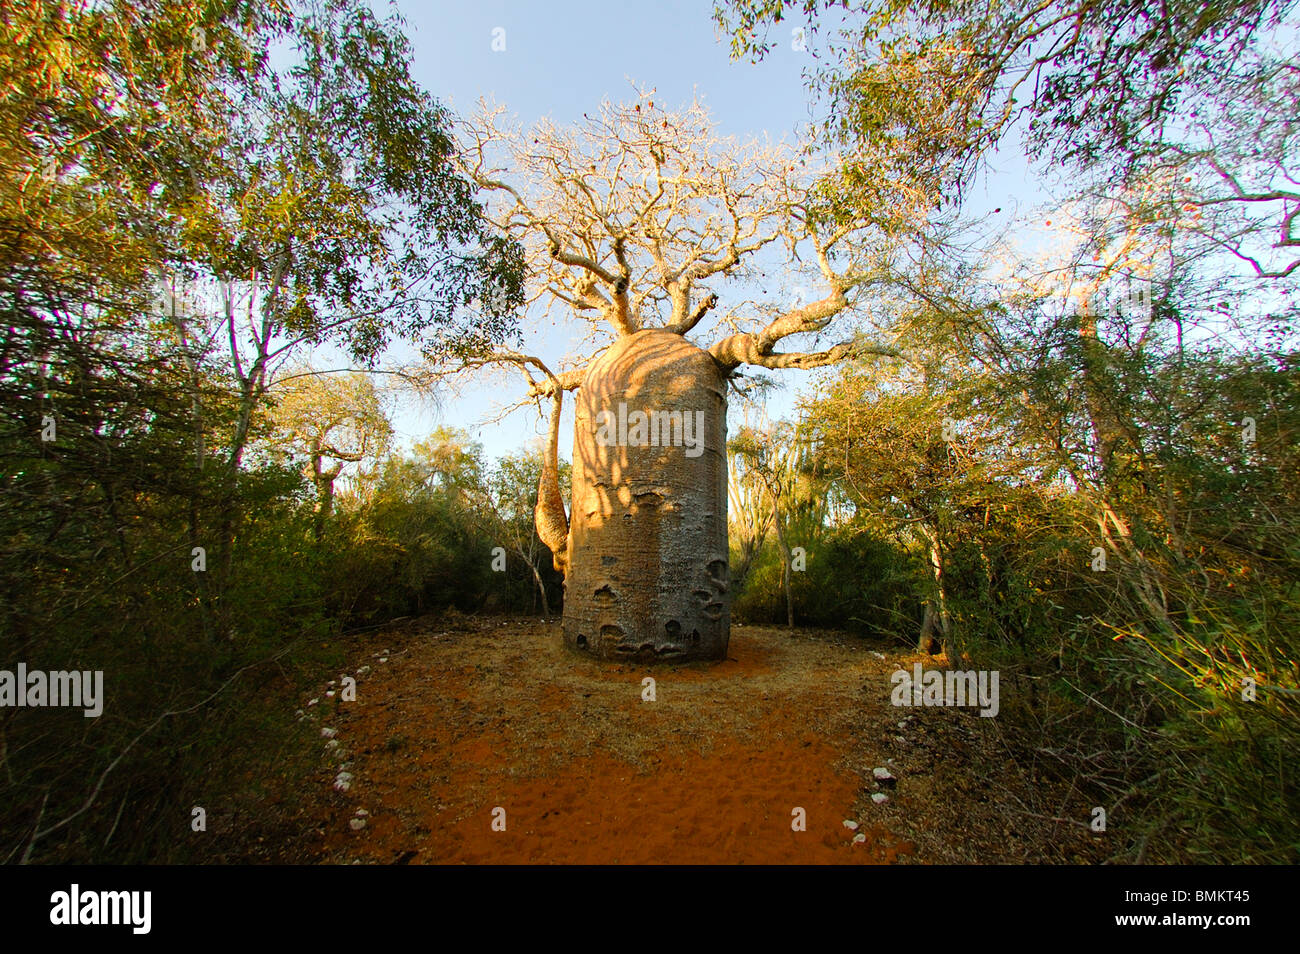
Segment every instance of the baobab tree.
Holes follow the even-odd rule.
[[[526,300],[540,318],[560,310],[586,323],[576,357],[554,370],[534,353],[504,349],[466,359],[463,365],[512,364],[528,377],[530,397],[550,404],[549,430],[535,513],[538,534],[565,575],[564,636],[569,645],[607,659],[683,660],[725,658],[729,634],[726,419],[728,383],[745,367],[810,369],[889,349],[854,333],[826,347],[821,337],[836,318],[850,314],[871,284],[882,279],[895,244],[886,231],[864,218],[846,222],[822,213],[813,186],[818,176],[794,144],[725,139],[698,100],[680,111],[665,110],[643,89],[632,103],[603,102],[598,113],[567,129],[544,121],[529,131],[506,126],[500,108],[485,108],[465,128],[462,150],[467,174],[485,191],[489,215],[499,229],[522,244],[532,281]],[[565,393],[576,392],[571,515],[567,515],[557,479],[560,418]],[[779,269],[796,292],[779,305],[753,295],[760,273]],[[778,350],[778,344],[802,337],[810,350]],[[723,311],[724,293],[735,302]]]

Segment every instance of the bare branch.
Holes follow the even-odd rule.
[[[773,353],[760,351],[756,337],[749,334],[739,334],[727,338],[710,348],[710,354],[729,372],[743,363],[771,369],[814,369],[869,354],[894,357],[900,357],[900,351],[887,345],[858,342],[843,342],[823,351],[808,353]]]
[[[719,134],[716,125],[699,101],[679,110],[663,109],[643,89],[632,103],[603,102],[599,111],[564,129],[544,120],[526,131],[502,123],[502,108],[486,105],[463,129],[465,173],[489,193],[488,216],[523,246],[534,285],[529,300],[587,323],[597,333],[625,336],[654,326],[681,336],[694,331],[714,313],[717,336],[737,332],[713,349],[733,366],[747,362],[766,367],[812,368],[854,353],[846,346],[807,355],[774,355],[776,344],[787,336],[818,333],[854,306],[855,290],[889,271],[884,262],[898,243],[872,220],[824,222],[814,213],[809,190],[824,170],[806,164],[792,143],[739,142]],[[746,263],[779,240],[794,278],[812,282],[822,292],[818,300],[778,311],[761,302],[758,310],[776,312],[764,325],[715,314],[725,288],[695,290],[701,282],[735,282]],[[530,397],[548,397],[580,386],[582,369],[555,376],[537,358],[517,352],[499,351],[464,365],[515,364],[528,374]]]
[[[675,322],[665,326],[665,330],[684,335],[690,332],[717,303],[718,296],[711,292],[699,303],[694,311],[685,321]]]

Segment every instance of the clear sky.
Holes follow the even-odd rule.
[[[631,98],[632,82],[656,88],[656,97],[670,107],[687,104],[698,90],[724,135],[791,137],[813,117],[802,71],[814,64],[810,53],[794,50],[789,26],[771,34],[779,46],[759,65],[729,60],[728,39],[716,33],[710,0],[672,0],[668,2],[597,2],[593,0],[463,0],[459,2],[401,0],[393,5],[407,21],[406,31],[414,50],[414,78],[436,97],[462,115],[471,115],[481,97],[494,98],[526,125],[547,115],[559,126],[578,119],[605,99]],[[406,443],[422,438],[438,425],[464,427],[484,445],[490,457],[514,451],[544,432],[539,414],[527,406],[498,423],[486,423],[500,407],[521,399],[524,389],[499,374],[467,385],[441,399],[438,407],[401,406],[394,418],[399,440]],[[777,372],[788,388],[769,403],[772,418],[781,417],[793,406],[794,390],[807,381],[807,372]],[[1029,189],[1024,162],[1015,155],[995,177]],[[976,194],[973,202],[1004,205],[1010,213],[1015,197]],[[561,454],[567,458],[571,436],[571,412],[562,427]],[[548,341],[547,357],[564,353],[567,340]],[[383,15],[389,7],[375,1],[376,12]]]

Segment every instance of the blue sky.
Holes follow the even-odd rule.
[[[723,132],[744,139],[751,137],[792,138],[813,118],[803,71],[816,65],[811,53],[793,49],[790,17],[769,36],[776,48],[760,65],[729,59],[729,38],[718,34],[712,18],[713,0],[642,2],[578,0],[463,0],[456,2],[421,0],[370,0],[379,16],[394,10],[404,18],[413,53],[413,76],[426,90],[461,115],[472,115],[481,97],[496,100],[526,127],[545,116],[561,127],[596,109],[601,100],[633,98],[632,83],[655,88],[655,98],[670,108],[687,104],[699,94]],[[1052,195],[1065,197],[1077,183],[1055,180],[1045,168],[1027,159],[1015,129],[999,151],[987,157],[984,172],[965,197],[964,212],[992,232],[1005,228],[1018,256],[1060,247],[1061,223],[1050,228]],[[492,457],[518,451],[545,431],[539,409],[526,406],[499,421],[502,409],[523,397],[522,377],[500,374],[465,379],[430,406],[403,401],[392,414],[399,442],[408,446],[440,426],[465,428]],[[806,372],[775,372],[785,389],[767,401],[772,419],[790,414],[797,394],[808,390],[814,377]],[[550,362],[568,350],[569,335],[561,326],[535,351]],[[561,455],[570,456],[572,401],[568,401],[561,432]],[[1288,27],[1280,42],[1289,46],[1296,32]],[[807,44],[815,50],[819,40],[810,34]],[[733,406],[731,429],[739,423]]]
[[[688,101],[697,86],[712,105],[725,133],[788,132],[810,116],[800,71],[810,58],[784,47],[760,66],[729,62],[726,43],[715,38],[711,2],[602,3],[598,2],[521,2],[435,3],[404,0],[395,6],[406,19],[415,54],[414,75],[430,92],[462,111],[468,111],[482,95],[493,95],[527,121],[549,114],[558,124],[578,119],[605,96],[618,97],[630,93],[629,78],[655,86],[666,103]],[[505,51],[492,50],[495,29],[503,30]]]
[[[631,98],[632,82],[656,88],[656,98],[670,106],[687,104],[698,91],[725,135],[791,138],[813,118],[802,70],[814,64],[810,53],[793,50],[789,23],[771,35],[778,47],[760,64],[729,60],[728,39],[716,33],[710,0],[640,3],[583,2],[579,0],[458,2],[399,1],[391,6],[404,17],[413,52],[415,80],[463,116],[473,113],[481,97],[494,98],[527,126],[546,115],[561,126],[593,110],[603,98]],[[520,399],[523,389],[501,375],[471,380],[440,398],[437,407],[404,404],[393,415],[399,441],[409,444],[441,425],[466,428],[492,457],[515,451],[544,432],[538,413],[527,406],[498,423],[483,423],[504,405]],[[789,413],[797,389],[810,383],[806,372],[778,372],[786,389],[768,403],[773,418]],[[1028,187],[1025,165],[1017,154],[994,178]],[[976,194],[972,201],[1011,207],[1014,197]],[[572,416],[567,413],[562,430],[561,455],[569,457]],[[548,343],[548,358],[566,350],[563,338]],[[375,11],[383,16],[388,7],[376,1]]]

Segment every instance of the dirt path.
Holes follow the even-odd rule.
[[[733,630],[729,660],[718,664],[666,667],[603,664],[565,651],[555,622],[428,617],[383,635],[361,674],[354,704],[323,695],[304,709],[306,731],[335,730],[324,753],[312,826],[317,833],[311,860],[338,863],[862,863],[1041,860],[1044,831],[1007,823],[1007,814],[971,766],[992,759],[981,721],[971,711],[900,709],[890,706],[890,673],[917,658],[875,652],[862,641],[838,634],[737,626]],[[888,768],[898,781],[883,789],[872,777],[874,767]],[[654,677],[654,702],[644,698],[646,676]],[[798,808],[806,818],[806,830],[792,830]]]

